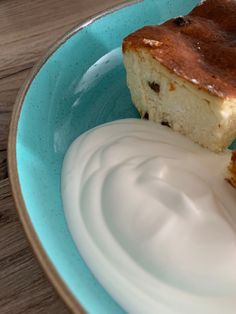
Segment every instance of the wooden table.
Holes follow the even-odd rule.
[[[47,279],[39,265],[25,236],[14,205],[9,184],[7,166],[7,138],[12,109],[18,92],[25,80],[32,67],[51,45],[66,32],[86,18],[113,5],[123,2],[122,0],[28,0],[0,0],[0,7],[0,310],[0,314],[35,313],[69,313],[67,308]]]

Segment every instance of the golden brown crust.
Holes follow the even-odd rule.
[[[229,176],[228,180],[231,185],[236,188],[236,150],[232,152],[231,160],[230,164],[228,168],[229,172]]]
[[[189,15],[170,20],[159,26],[147,26],[131,34],[123,40],[123,52],[132,49],[146,48],[151,55],[163,65],[171,71],[201,88],[221,98],[232,98],[236,97],[236,0],[207,0],[193,10]]]

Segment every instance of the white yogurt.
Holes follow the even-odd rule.
[[[62,194],[64,207],[69,227],[75,242],[83,257],[97,278],[117,301],[130,313],[213,314],[236,314],[236,191],[224,180],[225,170],[230,158],[230,153],[214,154],[194,143],[185,137],[163,126],[147,121],[129,119],[114,122],[100,126],[87,132],[74,141],[67,153],[64,161],[62,175]]]

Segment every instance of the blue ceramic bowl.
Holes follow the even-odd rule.
[[[96,280],[82,259],[71,237],[66,223],[61,200],[60,185],[61,168],[64,155],[68,147],[77,136],[89,129],[105,122],[123,118],[138,117],[138,114],[132,104],[129,92],[126,85],[126,79],[124,67],[122,63],[121,47],[122,39],[128,34],[146,24],[157,24],[171,17],[184,14],[191,10],[199,2],[196,0],[147,0],[140,2],[128,3],[98,16],[75,29],[58,43],[40,62],[35,68],[31,76],[19,96],[13,115],[9,140],[9,168],[14,197],[26,232],[37,255],[46,272],[64,299],[74,312],[81,312],[85,310],[91,313],[122,313],[123,311]]]

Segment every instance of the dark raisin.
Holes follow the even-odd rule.
[[[174,22],[175,25],[180,26],[184,26],[190,24],[190,20],[184,17],[179,17],[175,18],[173,22]]]
[[[149,120],[149,116],[148,112],[146,112],[143,117],[144,118],[142,119]]]
[[[160,91],[160,85],[159,84],[155,82],[150,82],[149,80],[148,84],[151,89],[157,93],[161,92]]]
[[[167,121],[163,121],[160,123],[164,126],[166,126],[170,128],[170,126],[168,122]]]

